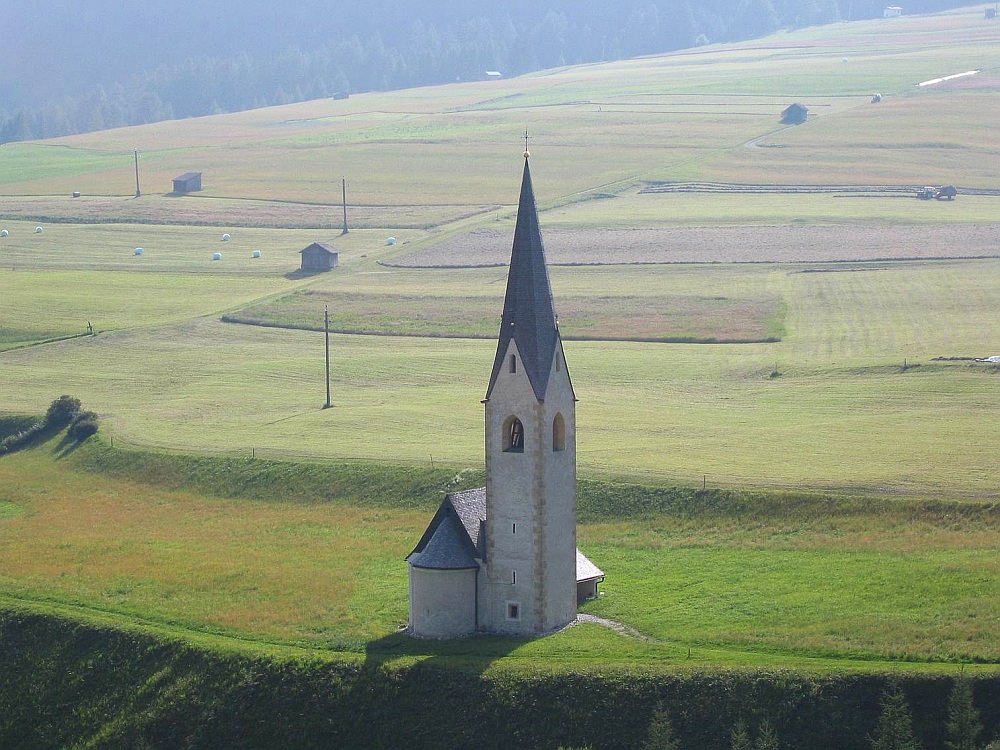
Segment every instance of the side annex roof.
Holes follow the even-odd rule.
[[[578,548],[576,551],[576,578],[578,583],[580,582],[594,580],[603,580],[605,576],[604,572],[590,561]]]

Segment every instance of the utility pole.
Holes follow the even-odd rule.
[[[324,305],[324,312],[325,351],[326,375],[326,402],[324,408],[331,408],[330,363],[329,328],[329,322],[328,305]]]
[[[139,179],[138,156],[138,152],[135,148],[134,154],[136,185],[135,197],[140,197],[141,193]]]
[[[342,234],[347,234],[348,232],[347,214],[346,207],[346,178],[342,178],[342,194],[343,216],[343,225]]]

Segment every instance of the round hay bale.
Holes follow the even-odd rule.
[[[139,256],[143,255],[144,251],[145,250],[141,247],[136,247],[134,250],[134,255]]]
[[[389,237],[387,240],[387,245],[391,246],[395,245],[397,241],[395,237]]]
[[[81,192],[79,191],[74,191],[72,195],[74,197],[72,198],[77,198],[81,197]]]
[[[212,260],[215,261],[221,261],[222,259],[222,254],[218,252],[214,253],[213,254]]]
[[[8,230],[4,229],[0,231],[0,237],[7,237],[10,235],[9,234]]]
[[[33,231],[37,234],[39,234],[43,233],[43,228],[40,226],[36,226],[35,230]]]
[[[252,258],[260,258],[261,256],[261,251],[259,250],[254,250],[252,253]]]
[[[231,235],[227,233],[222,235],[222,241],[227,242],[231,240]]]

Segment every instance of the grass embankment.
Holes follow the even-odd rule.
[[[475,670],[449,668],[447,661],[391,662],[375,652],[358,661],[329,660],[321,654],[197,645],[143,629],[111,627],[96,618],[86,621],[8,608],[0,611],[0,673],[0,741],[6,749],[164,747],[175,748],[326,748],[331,747],[440,749],[472,746],[492,750],[591,746],[609,750],[630,750],[642,745],[656,707],[667,708],[680,746],[716,750],[730,747],[731,728],[742,719],[754,733],[765,719],[786,746],[823,750],[860,750],[868,747],[878,719],[880,694],[890,679],[903,687],[914,714],[916,732],[927,748],[942,746],[951,678],[883,674],[820,676],[776,671],[652,673],[644,670],[592,672],[511,671],[500,666]],[[987,738],[994,736],[1000,723],[1000,681],[992,678],[973,681]]]
[[[115,617],[245,640],[356,652],[380,648],[409,658],[494,659],[546,668],[643,665],[653,669],[764,665],[813,669],[871,670],[893,659],[926,666],[933,662],[1000,663],[1000,641],[992,625],[1000,614],[1000,511],[990,503],[889,500],[648,486],[597,480],[581,480],[579,544],[609,574],[604,596],[585,609],[639,628],[650,640],[637,642],[594,627],[577,627],[537,642],[472,639],[443,654],[432,644],[392,638],[407,617],[405,556],[415,543],[445,491],[482,484],[481,472],[327,464],[294,464],[248,458],[197,457],[115,450],[93,439],[72,453],[53,443],[3,458],[0,467],[4,519],[0,525],[0,593],[9,601],[46,601],[80,612],[105,612]]]

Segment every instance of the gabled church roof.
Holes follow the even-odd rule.
[[[504,357],[511,339],[516,341],[523,368],[538,400],[544,399],[557,343],[557,325],[549,279],[526,152],[508,279],[496,356],[486,398],[489,398],[502,367]]]

